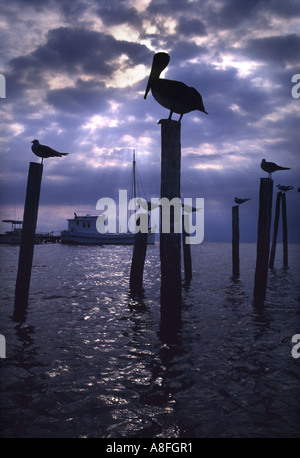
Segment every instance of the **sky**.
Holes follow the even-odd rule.
[[[204,241],[231,241],[231,211],[235,196],[252,199],[240,207],[240,242],[255,242],[257,237],[258,202],[260,178],[268,176],[260,167],[262,157],[292,170],[273,173],[274,184],[292,185],[296,188],[287,193],[288,231],[290,242],[300,243],[300,156],[300,98],[293,97],[293,75],[300,74],[300,0],[109,0],[1,0],[1,51],[0,72],[6,79],[6,98],[0,98],[1,131],[0,136],[0,219],[9,218],[22,219],[29,163],[41,161],[31,152],[31,141],[35,139],[59,151],[70,153],[66,157],[46,159],[44,164],[37,230],[46,232],[67,229],[66,218],[72,218],[74,212],[97,214],[96,203],[102,196],[117,199],[119,190],[126,189],[132,166],[132,151],[136,151],[137,167],[147,198],[160,196],[161,129],[158,120],[169,117],[169,112],[155,101],[151,93],[143,100],[154,53],[162,51],[170,54],[170,63],[161,77],[180,81],[200,91],[209,116],[197,111],[184,115],[181,124],[181,197],[204,198]],[[0,232],[8,230],[9,226],[1,221]],[[277,190],[274,186],[273,203],[273,217]]]

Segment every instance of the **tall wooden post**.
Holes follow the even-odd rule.
[[[284,192],[282,195],[282,215],[283,235],[283,267],[286,268],[288,267],[288,249],[287,230],[287,222],[286,203],[286,195]]]
[[[26,197],[24,209],[22,232],[19,256],[18,270],[15,290],[14,319],[17,321],[23,321],[25,316],[28,301],[34,246],[35,233],[38,213],[40,191],[43,168],[43,164],[31,162],[29,168],[27,186]]]
[[[265,299],[266,293],[270,244],[270,234],[271,220],[272,206],[273,184],[273,180],[269,178],[261,178],[260,181],[259,206],[259,212],[257,236],[257,245],[256,268],[255,273],[254,296],[254,300],[256,304],[262,304]]]
[[[240,272],[239,261],[239,206],[237,205],[232,207],[232,271],[233,277],[238,277]]]
[[[141,293],[143,289],[143,277],[144,265],[146,256],[148,236],[148,231],[147,233],[137,232],[135,235],[133,252],[131,268],[130,277],[130,288],[132,293]],[[133,150],[133,198],[136,199],[137,198],[136,191],[136,167],[135,150]],[[148,224],[149,222],[149,212],[148,214]]]
[[[183,251],[184,263],[185,281],[188,282],[192,279],[192,267],[191,252],[191,248],[190,244],[186,243],[186,236],[190,236],[189,227],[186,230],[185,223],[185,215],[182,215],[182,235]],[[186,219],[187,225],[189,220],[189,215],[186,215]]]
[[[272,241],[271,251],[270,258],[269,267],[272,268],[274,267],[274,263],[276,251],[277,238],[278,232],[278,228],[280,212],[280,205],[282,194],[280,191],[277,194],[276,201],[275,214],[274,225],[274,229]]]
[[[181,322],[181,233],[174,233],[174,211],[170,216],[170,233],[163,233],[161,223],[160,244],[161,272],[161,332],[164,337],[174,337],[180,328]],[[170,201],[174,198],[180,198],[180,179],[181,157],[181,147],[180,138],[181,124],[176,121],[168,119],[164,119],[160,121],[161,125],[161,198],[166,198]]]
[[[130,288],[133,293],[141,293],[143,289],[143,276],[144,266],[147,248],[148,233],[137,232],[135,235],[134,245],[133,252],[131,268],[130,277]]]

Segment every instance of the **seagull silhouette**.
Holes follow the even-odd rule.
[[[237,203],[239,205],[249,200],[252,200],[249,198],[241,199],[237,197],[234,198],[235,203]]]
[[[137,204],[145,210],[152,211],[150,210],[154,210],[157,208],[161,206],[161,204],[159,203],[154,203],[146,201],[145,201],[142,199],[138,198],[137,200]],[[188,213],[194,212],[199,210],[202,208],[199,208],[193,207],[187,204],[183,204],[181,205],[184,211]]]
[[[284,192],[290,191],[288,190],[294,189],[294,187],[289,185],[290,186],[280,185],[281,184],[275,186],[281,191]]]
[[[159,207],[160,206],[159,204],[155,204],[140,198],[137,198],[137,205],[145,210],[150,211],[155,209]]]
[[[36,139],[31,142],[32,143],[32,147],[31,148],[33,153],[37,156],[42,158],[41,164],[42,163],[44,158],[55,157],[61,157],[64,155],[68,155],[68,153],[63,153],[56,151],[53,149],[45,145],[40,144],[38,140]]]
[[[184,115],[185,114],[195,110],[198,110],[208,114],[205,110],[203,103],[202,97],[196,89],[188,86],[181,82],[160,78],[160,74],[167,66],[170,60],[170,56],[166,53],[160,52],[154,55],[152,66],[145,93],[144,98],[145,100],[150,89],[155,100],[164,107],[170,110],[170,114],[168,119],[171,119],[173,112],[180,114],[179,123]]]
[[[290,170],[290,168],[284,167],[282,167],[273,162],[268,162],[264,159],[262,159],[261,164],[261,169],[266,172],[268,173],[268,178],[272,178],[272,173],[276,171],[283,170]]]

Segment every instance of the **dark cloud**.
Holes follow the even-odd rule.
[[[116,64],[111,63],[122,54],[128,55],[130,61],[129,65],[139,64],[144,62],[149,52],[146,46],[135,43],[117,40],[113,37],[104,33],[91,31],[79,28],[61,27],[61,28],[49,30],[47,43],[39,47],[31,54],[13,59],[10,63],[14,73],[21,76],[27,74],[30,78],[43,72],[52,70],[58,73],[65,72],[72,74],[79,72],[86,72],[105,76],[111,74],[116,68]]]
[[[171,57],[168,69],[169,74],[178,72],[178,67],[185,67],[186,61],[191,60],[197,58],[199,61],[199,66],[201,66],[201,60],[205,64],[206,55],[208,52],[208,48],[205,46],[201,46],[191,41],[191,42],[178,39],[176,47],[172,53],[171,52]],[[170,40],[170,44],[173,42]]]
[[[170,0],[152,0],[149,5],[147,9],[147,14],[151,14],[159,16],[164,16],[166,15],[170,17],[179,13],[183,13],[188,14],[193,10],[193,6],[190,2],[186,2]]]
[[[249,40],[248,44],[243,51],[252,59],[270,62],[277,65],[282,66],[292,63],[299,63],[300,47],[300,37],[296,33],[283,36],[274,36],[263,38]]]
[[[188,19],[182,16],[179,19],[176,29],[177,32],[185,36],[185,37],[194,36],[201,36],[206,34],[206,28],[204,24],[201,20],[197,19]]]
[[[222,2],[222,7],[218,14],[216,18],[218,23],[224,28],[228,28],[236,26],[240,26],[242,22],[246,21],[248,22],[252,20],[253,21],[255,16],[258,14],[260,3],[261,5],[262,0],[243,0],[242,2],[238,0],[227,0],[224,2]]]
[[[240,34],[251,27],[254,31],[257,27],[270,26],[270,18],[275,17],[287,19],[299,17],[300,13],[300,6],[298,0],[288,0],[284,2],[280,0],[272,0],[272,2],[267,2],[264,0],[223,0],[221,9],[217,11],[212,7],[210,10],[210,21],[213,22],[222,29],[228,29],[233,28],[232,32],[235,33],[234,28]]]
[[[14,8],[14,11],[19,10],[23,7],[23,8],[32,7],[38,11],[41,11],[52,4],[53,4],[52,0],[11,0],[9,4],[10,9],[13,10]]]
[[[125,4],[121,4],[121,2],[116,5],[113,1],[112,3],[106,3],[106,5],[101,7],[97,10],[98,15],[106,26],[114,25],[127,24],[133,25],[135,27],[141,27],[142,23],[142,20],[135,8],[131,7],[127,8]]]
[[[75,87],[70,87],[48,91],[46,99],[48,103],[55,107],[55,108],[67,113],[74,113],[78,112],[82,115],[97,113],[101,112],[108,108],[108,104],[109,92],[105,91],[105,84],[97,84],[97,85],[86,82],[79,81]]]
[[[268,4],[265,1],[261,0],[261,6],[264,10],[270,14],[273,14],[280,18],[296,19],[296,18],[300,17],[300,5],[298,0],[287,0],[283,2],[280,0],[272,0],[272,4]]]

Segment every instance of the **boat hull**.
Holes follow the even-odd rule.
[[[19,235],[11,235],[1,234],[0,237],[0,244],[21,245],[20,244],[21,240],[21,236]]]
[[[0,234],[0,244],[19,245],[21,244],[21,234]],[[35,244],[38,244],[42,243],[42,237],[36,233],[34,241]]]
[[[64,244],[94,245],[133,245],[135,238],[135,234],[129,233],[119,234],[121,233],[113,234],[101,234],[99,233],[95,234],[73,233],[69,231],[61,231],[61,243]],[[149,233],[148,236],[148,244],[155,244],[155,234]]]

